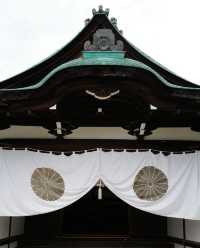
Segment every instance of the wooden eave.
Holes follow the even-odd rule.
[[[187,88],[179,86],[174,86],[166,81],[156,73],[143,67],[143,64],[135,66],[134,61],[130,60],[130,65],[127,61],[122,67],[118,64],[114,64],[114,59],[111,64],[105,65],[103,59],[103,65],[93,64],[95,65],[89,65],[85,64],[81,66],[74,63],[73,66],[69,66],[71,62],[65,64],[59,69],[47,76],[47,80],[41,83],[29,87],[13,89],[0,89],[0,93],[2,105],[0,110],[5,111],[14,111],[34,110],[47,109],[53,105],[59,103],[63,97],[70,99],[71,103],[76,102],[74,94],[79,94],[81,96],[86,90],[94,87],[96,88],[109,87],[113,89],[120,89],[121,92],[119,100],[127,99],[134,104],[134,97],[140,97],[148,105],[152,104],[163,110],[170,110],[175,111],[177,108],[186,111],[198,111],[200,99],[200,88]],[[122,59],[122,64],[126,61]]]

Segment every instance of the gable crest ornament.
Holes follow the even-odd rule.
[[[122,51],[124,47],[124,45],[122,41],[120,40],[115,41],[115,36],[111,29],[98,29],[93,35],[93,41],[87,40],[84,44],[84,50],[87,51]]]

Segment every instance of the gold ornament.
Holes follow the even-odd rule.
[[[168,180],[165,174],[159,169],[152,166],[146,166],[139,171],[135,178],[133,186],[133,189],[137,196],[139,198],[143,200],[154,201],[159,199],[163,197],[163,195],[167,192],[168,188]]]
[[[31,182],[32,189],[37,196],[42,199],[48,201],[55,201],[62,197],[62,194],[63,196],[65,190],[65,186],[64,181],[61,175],[53,169],[49,168],[41,167],[43,168],[36,168],[32,175]]]

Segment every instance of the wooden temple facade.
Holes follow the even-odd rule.
[[[122,32],[118,28],[115,17],[109,20],[108,13],[101,9],[94,11],[92,20],[86,20],[86,24],[82,31],[68,44],[52,56],[28,70],[18,75],[4,81],[0,85],[0,125],[1,131],[0,135],[1,143],[7,145],[22,146],[45,149],[61,150],[82,149],[97,147],[118,148],[147,148],[164,150],[169,149],[198,149],[199,131],[199,119],[200,89],[198,85],[193,84],[179,77],[158,64],[136,48],[122,36]],[[83,142],[76,142],[80,138]],[[57,132],[57,128],[61,129]]]
[[[109,19],[109,10],[99,7],[98,11],[93,9],[93,18],[85,20],[85,26],[75,38],[52,56],[24,72],[0,83],[0,145],[6,149],[14,147],[18,149],[29,148],[27,149],[61,152],[79,151],[98,148],[119,150],[124,149],[150,149],[154,152],[162,151],[166,155],[170,152],[194,151],[200,149],[200,87],[172,73],[139,50],[124,38],[115,18]],[[124,241],[130,238],[136,243],[129,243],[131,247],[139,247],[139,241],[143,240],[143,245],[147,246],[146,240],[159,240],[159,244],[149,243],[149,247],[170,247],[171,245],[167,239],[166,218],[145,213],[127,206],[105,189],[105,201],[96,201],[96,193],[95,189],[78,203],[64,210],[41,216],[27,218],[25,225],[25,234],[26,240],[35,240],[66,237],[67,233],[73,239],[75,234],[81,237],[110,236],[112,241],[117,245],[116,238]],[[106,214],[99,209],[100,205],[103,209],[109,209],[110,224],[105,225]],[[91,219],[84,218],[81,208],[91,215]],[[96,212],[90,208],[91,201],[95,206]],[[74,222],[75,215],[79,215],[78,221]],[[79,243],[77,247],[82,247]]]

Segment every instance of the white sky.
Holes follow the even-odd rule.
[[[83,0],[7,0],[5,1],[1,0],[0,17],[0,81],[1,81],[25,70],[49,56],[71,40],[84,26],[84,20],[92,16],[91,12],[92,8],[96,8],[101,4],[106,8],[110,8],[110,17],[116,17],[118,20],[118,27],[124,31],[124,36],[133,44],[163,65],[182,77],[196,83],[200,83],[200,0]]]

